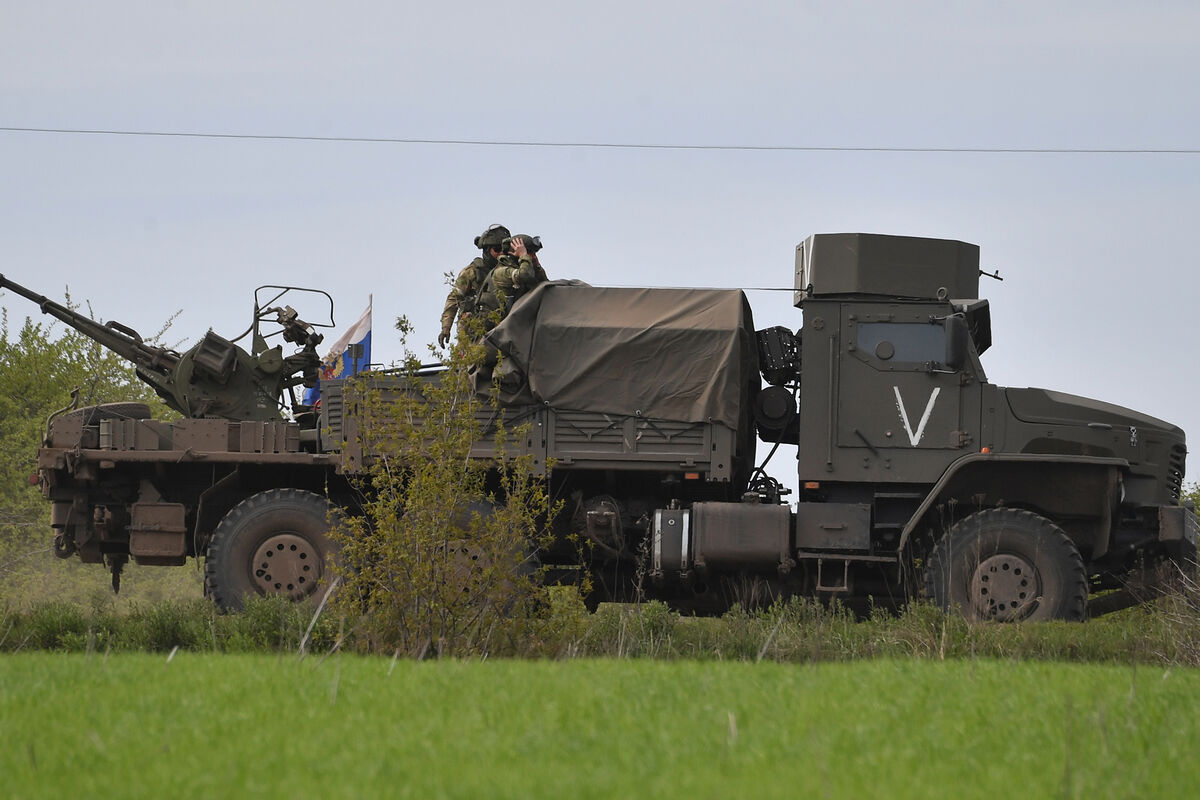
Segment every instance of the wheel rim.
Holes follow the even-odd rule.
[[[256,551],[252,562],[254,579],[257,588],[265,594],[281,594],[296,598],[303,597],[315,591],[322,573],[323,567],[319,552],[307,539],[293,533],[280,533],[267,538]]]
[[[1024,558],[1009,554],[997,554],[981,561],[976,568],[971,581],[970,592],[971,601],[977,617],[1007,621],[1024,618],[1034,611],[1041,593],[1040,577],[1035,566]]]

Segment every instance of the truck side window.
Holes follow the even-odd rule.
[[[943,326],[925,323],[862,322],[857,325],[857,347],[862,352],[886,362],[914,363],[941,362],[946,358],[946,332]]]

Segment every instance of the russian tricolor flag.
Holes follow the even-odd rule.
[[[373,296],[369,296],[368,306],[356,323],[336,341],[323,361],[322,368],[322,377],[328,379],[348,377],[368,368],[371,358],[371,337]]]
[[[322,362],[321,371],[321,380],[327,380],[348,377],[362,371],[366,370],[371,362],[371,337],[373,296],[369,296],[368,306],[356,323],[335,342]],[[305,404],[314,405],[319,401],[320,391],[319,386],[305,390]]]

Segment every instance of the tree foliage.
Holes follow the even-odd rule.
[[[1185,502],[1191,502],[1193,509],[1200,505],[1200,483],[1193,482],[1189,485],[1184,485],[1184,490],[1181,497],[1181,501]]]
[[[151,389],[137,378],[130,364],[73,329],[59,330],[60,324],[36,322],[27,316],[16,335],[11,334],[6,312],[0,321],[0,450],[0,522],[32,522],[45,505],[36,489],[30,487],[29,477],[35,470],[35,456],[49,416],[72,402],[72,392],[77,390],[79,407],[121,401],[144,401],[152,406],[159,405]]]
[[[364,411],[362,435],[374,457],[361,484],[364,514],[343,519],[333,533],[341,548],[339,573],[342,584],[335,601],[362,622],[361,639],[374,649],[413,655],[486,653],[499,637],[511,636],[532,607],[539,589],[535,552],[559,506],[550,499],[542,467],[516,446],[526,430],[506,423],[501,407],[476,393],[474,378],[484,354],[481,346],[460,340],[438,373],[421,372],[417,358],[410,352],[397,380],[379,381],[367,376],[355,382],[354,399]],[[495,448],[489,461],[470,455],[481,445]],[[406,319],[396,323],[402,334],[409,332]]]

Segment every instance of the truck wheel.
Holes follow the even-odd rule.
[[[1055,619],[1077,621],[1085,619],[1088,586],[1081,556],[1073,543],[1057,525],[1034,513],[1020,509],[995,508],[977,512],[955,524],[938,543],[927,561],[924,578],[926,593],[944,611],[958,610],[970,619],[1004,621]]]
[[[337,550],[328,536],[331,507],[326,498],[310,492],[294,489],[274,489],[256,494],[241,502],[225,515],[216,528],[207,553],[205,572],[206,590],[222,610],[241,610],[246,595],[282,595],[299,602],[317,593],[326,572],[327,559]]]

